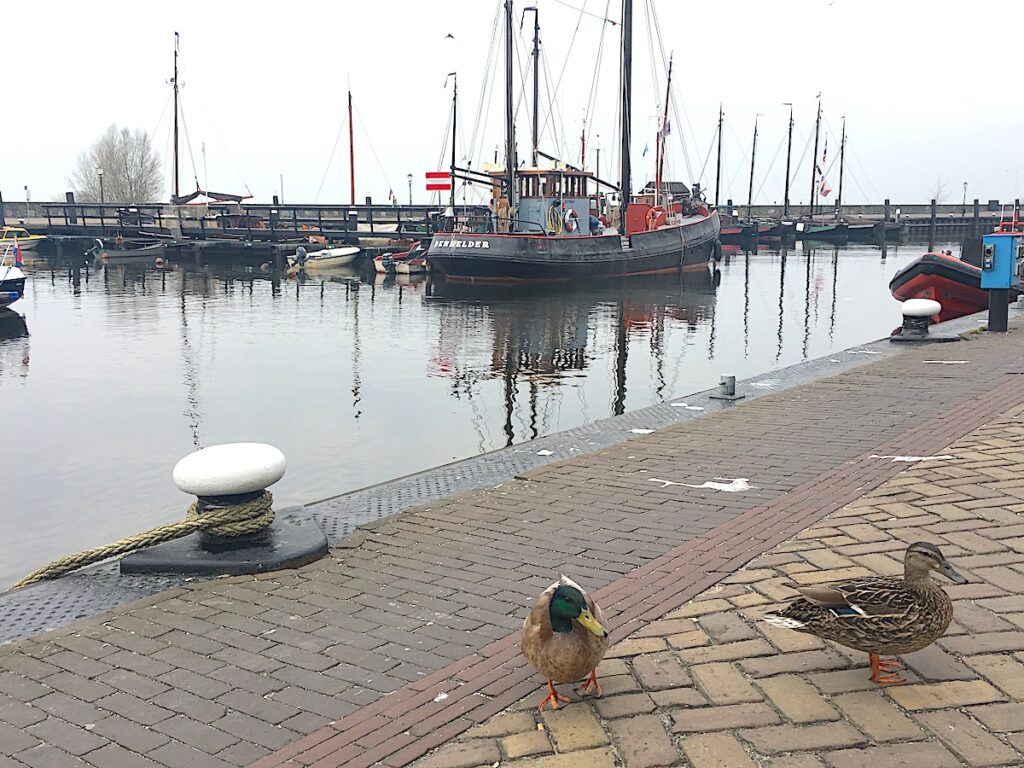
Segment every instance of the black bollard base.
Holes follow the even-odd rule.
[[[299,567],[320,559],[328,553],[327,538],[301,505],[277,511],[274,521],[269,528],[256,534],[229,539],[219,539],[215,542],[206,541],[200,532],[127,555],[120,562],[120,573],[128,574],[240,575]]]

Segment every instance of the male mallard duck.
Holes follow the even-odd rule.
[[[967,579],[954,569],[937,547],[929,543],[919,542],[910,545],[904,554],[905,572],[903,577],[875,577],[857,578],[826,585],[795,587],[802,596],[782,610],[764,615],[764,620],[769,624],[812,634],[869,654],[873,682],[884,684],[905,682],[896,674],[881,675],[882,670],[891,671],[903,668],[896,661],[882,661],[879,656],[911,653],[926,647],[944,634],[952,618],[952,603],[943,589],[930,578],[931,571],[938,571],[956,583],[966,583]]]
[[[585,685],[575,690],[582,695],[595,688],[599,696],[602,692],[596,677],[596,667],[603,657],[608,645],[608,633],[603,612],[578,584],[562,574],[559,580],[550,586],[541,594],[524,622],[521,643],[523,653],[532,666],[547,678],[549,694],[538,705],[539,712],[549,701],[553,709],[557,709],[559,701],[571,701],[554,690],[554,683],[576,682],[589,675]]]

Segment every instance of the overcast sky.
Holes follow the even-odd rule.
[[[348,203],[348,131],[339,143],[349,82],[355,99],[356,197],[408,199],[407,174],[413,174],[413,199],[423,202],[423,172],[437,168],[452,101],[446,73],[459,72],[459,160],[480,166],[503,140],[503,64],[500,47],[492,53],[491,79],[484,81],[498,0],[380,0],[373,2],[212,3],[187,0],[160,6],[98,0],[86,3],[57,0],[8,8],[0,59],[8,96],[0,138],[0,189],[6,201],[24,201],[26,184],[33,200],[62,198],[77,157],[111,124],[149,131],[170,175],[170,85],[174,30],[181,33],[180,81],[189,145],[182,139],[182,193],[201,185],[268,201],[283,181],[286,202]],[[847,202],[928,201],[942,178],[947,202],[960,202],[966,180],[968,197],[1011,199],[1020,195],[1024,104],[1016,97],[1021,68],[1014,35],[1024,20],[1024,3],[983,0],[961,5],[885,0],[743,0],[697,3],[654,0],[663,46],[648,24],[647,0],[634,0],[634,189],[653,175],[655,115],[663,104],[665,57],[674,52],[674,114],[667,156],[668,178],[714,186],[714,137],[719,101],[726,110],[722,196],[746,202],[753,120],[760,113],[754,202],[782,201],[788,102],[794,102],[793,202],[807,201],[816,96],[821,91],[831,187],[838,188],[838,139],[843,114],[847,117],[848,145],[844,198]],[[600,145],[602,176],[613,180],[619,29],[600,18],[621,19],[619,0],[533,0],[539,6],[544,60],[541,149],[578,163],[583,119],[591,103],[587,167],[593,170]],[[520,159],[530,152],[528,102],[517,113]],[[531,24],[527,19],[516,66],[525,68]],[[555,120],[550,120],[548,91],[558,83]],[[516,30],[523,5],[516,2]]]

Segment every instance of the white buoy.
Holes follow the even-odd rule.
[[[217,497],[252,493],[263,490],[280,480],[286,472],[286,460],[284,455],[277,447],[262,443],[234,443],[210,446],[183,457],[174,467],[172,478],[177,487],[185,493],[200,497]]]

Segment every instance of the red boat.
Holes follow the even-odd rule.
[[[988,306],[988,291],[981,288],[981,269],[946,252],[930,252],[920,257],[896,273],[888,285],[894,298],[902,301],[913,298],[923,298],[938,301],[943,307],[935,322],[943,322],[985,310]],[[1018,293],[1011,290],[1010,300],[1015,301]]]

